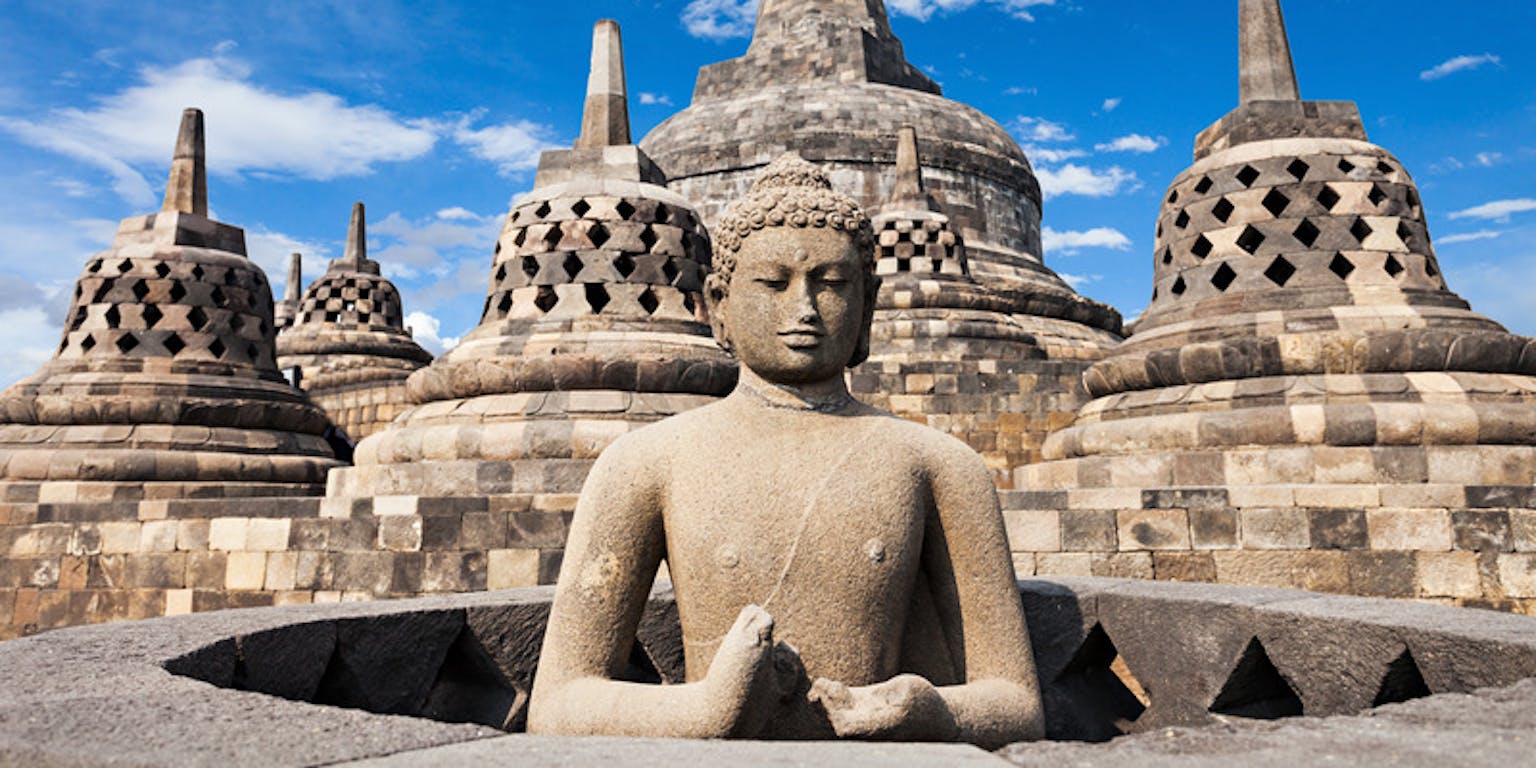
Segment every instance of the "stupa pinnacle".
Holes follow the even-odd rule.
[[[382,276],[380,264],[367,256],[365,207],[361,202],[353,204],[343,256],[329,263],[326,273],[307,289],[296,307],[293,325],[277,338],[278,364],[283,369],[300,368],[300,384],[350,438],[358,440],[381,429],[409,404],[404,383],[409,375],[432,360],[432,355],[415,343],[404,324],[402,300],[396,287]]]
[[[295,321],[302,293],[304,288],[302,273],[302,257],[300,253],[292,253],[290,256],[284,290],[284,298],[275,306],[275,324],[279,333],[292,326]]]
[[[1257,101],[1299,101],[1300,96],[1289,44],[1279,0],[1240,0],[1240,58],[1241,104],[1247,104]]]
[[[262,271],[246,258],[243,230],[208,219],[202,112],[190,108],[183,115],[162,212],[123,220],[111,248],[91,258],[78,281],[58,352],[49,364],[0,395],[0,483],[7,501],[119,501],[172,496],[266,496],[315,493],[336,461],[321,435],[329,424],[323,413],[284,381],[275,364],[272,291]]]

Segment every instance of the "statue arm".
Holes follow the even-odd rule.
[[[684,685],[651,685],[622,682],[612,679],[626,664],[655,574],[665,551],[661,487],[654,461],[629,460],[622,440],[603,453],[589,476],[577,506],[546,633],[530,707],[528,731],[537,733],[714,738],[729,736],[755,723],[746,706],[753,688],[772,666],[772,619],[760,609],[749,607],[723,642],[705,680]]]

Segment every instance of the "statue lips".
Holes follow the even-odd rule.
[[[812,328],[795,328],[789,330],[781,331],[777,334],[788,348],[798,350],[807,350],[814,349],[820,346],[825,335],[824,331]]]

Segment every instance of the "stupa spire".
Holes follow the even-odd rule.
[[[615,20],[599,20],[594,27],[590,71],[581,133],[575,144],[576,150],[628,145],[631,141],[627,102],[627,93],[620,26]]]
[[[923,179],[916,127],[906,126],[899,131],[896,158],[896,177],[891,200],[891,205],[898,205],[913,209],[936,211],[939,209],[937,203],[926,191]]]
[[[366,242],[365,208],[363,202],[355,202],[352,209],[348,232],[343,256],[340,262],[351,265],[359,265],[367,260]]]
[[[285,285],[284,303],[296,306],[300,300],[303,288],[302,279],[302,257],[300,253],[294,252],[290,257]]]
[[[177,212],[208,216],[203,112],[195,108],[188,108],[183,112],[162,210],[164,212]]]
[[[1241,103],[1246,104],[1258,101],[1299,101],[1300,96],[1289,43],[1279,0],[1240,0],[1240,73]]]

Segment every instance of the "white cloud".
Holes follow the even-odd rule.
[[[1536,199],[1527,198],[1495,201],[1461,211],[1450,213],[1449,218],[1453,220],[1468,218],[1501,221],[1508,221],[1512,214],[1536,210]]]
[[[756,0],[691,0],[683,11],[681,20],[688,33],[696,37],[718,40],[748,36],[752,30],[757,8]]]
[[[1115,139],[1110,142],[1096,145],[1095,150],[1099,152],[1128,152],[1142,154],[1154,152],[1166,144],[1166,139],[1161,137],[1154,138],[1138,134],[1131,134]]]
[[[1004,90],[1004,95],[1012,96],[1025,95],[1034,95],[1038,94],[1038,88],[1034,87],[1013,86]]]
[[[484,218],[462,207],[455,206],[437,211],[436,217],[440,219],[459,221],[478,221]]]
[[[1015,118],[1010,127],[1013,133],[1026,142],[1061,142],[1070,141],[1075,138],[1064,125],[1046,119],[1027,116],[1020,116]]]
[[[138,207],[154,202],[154,188],[135,168],[146,167],[162,172],[168,165],[182,108],[200,106],[207,116],[207,148],[210,173],[231,175],[255,172],[323,180],[369,173],[375,164],[411,160],[430,152],[436,142],[438,129],[431,121],[403,119],[375,105],[351,105],[338,96],[326,92],[282,93],[253,82],[249,66],[221,55],[163,68],[148,66],[139,71],[139,83],[103,98],[91,109],[59,109],[36,121],[0,119],[0,127],[27,143],[76,158],[106,171],[114,180],[114,191]]]
[[[641,92],[638,97],[640,105],[653,105],[672,106],[673,102],[667,94],[656,94],[648,92]]]
[[[1078,275],[1066,273],[1058,273],[1058,276],[1062,278],[1075,291],[1080,291],[1087,285],[1102,280],[1102,275],[1095,274],[1091,275]]]
[[[1477,154],[1475,157],[1476,162],[1483,167],[1493,167],[1502,161],[1504,157],[1502,153],[1494,152],[1483,152]]]
[[[1479,55],[1462,55],[1443,62],[1430,69],[1420,73],[1421,80],[1430,81],[1441,79],[1458,72],[1476,69],[1489,64],[1498,65],[1501,61],[1500,57],[1489,53]]]
[[[1024,144],[1023,148],[1028,158],[1033,162],[1053,164],[1088,156],[1086,151],[1074,148],[1059,148],[1049,147],[1037,144]]]
[[[1501,243],[1499,261],[1482,260],[1467,262],[1459,259],[1442,262],[1448,284],[1478,312],[1508,326],[1513,332],[1526,335],[1536,334],[1536,294],[1529,287],[1536,283],[1536,242],[1528,236],[1521,241]],[[1516,239],[1515,233],[1510,233],[1510,239]]]
[[[1481,230],[1475,232],[1452,235],[1435,239],[1437,245],[1449,245],[1459,243],[1480,241],[1498,238],[1504,234],[1503,232],[1491,230]]]
[[[966,10],[983,2],[1021,20],[1034,21],[1031,8],[1055,5],[1055,0],[889,0],[887,4],[893,12],[920,20],[925,22],[936,13]]]
[[[327,246],[321,243],[299,239],[286,234],[258,227],[246,229],[247,254],[249,259],[261,267],[267,276],[275,297],[281,299],[285,293],[288,267],[291,254],[300,252],[304,285],[299,288],[301,292],[312,282],[325,272],[331,251]]]
[[[6,350],[6,354],[0,356],[0,388],[6,387],[18,380],[33,373],[42,365],[52,359],[55,350],[54,345],[59,341],[62,329],[55,318],[41,306],[0,307],[0,347]],[[63,316],[63,308],[59,308],[58,315]]]
[[[1058,231],[1046,226],[1042,231],[1043,247],[1047,254],[1064,255],[1072,255],[1086,248],[1099,248],[1123,251],[1128,250],[1132,244],[1131,240],[1118,230],[1106,227],[1095,228],[1083,231]]]
[[[405,325],[410,330],[415,341],[435,355],[440,355],[457,345],[460,341],[460,337],[441,337],[441,320],[427,313],[420,311],[410,311],[404,318]]]
[[[473,156],[496,164],[501,175],[512,175],[536,169],[542,152],[562,147],[551,140],[553,128],[525,120],[479,128],[471,128],[474,116],[459,122],[452,133],[455,141],[467,148]]]
[[[1113,98],[1108,98],[1104,100],[1101,106],[1102,111],[1107,112],[1112,112],[1120,106],[1123,100],[1122,98],[1117,97]]]
[[[1077,195],[1093,197],[1105,197],[1140,188],[1139,181],[1135,173],[1116,166],[1101,170],[1070,163],[1055,169],[1039,168],[1036,173],[1044,194],[1048,198],[1065,195]]]

